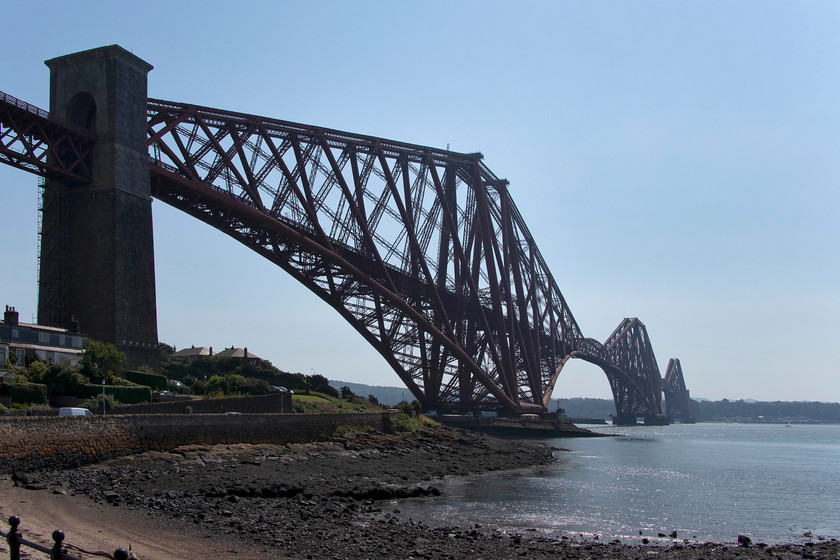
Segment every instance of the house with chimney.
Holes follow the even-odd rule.
[[[76,366],[81,359],[84,345],[89,336],[78,332],[78,324],[73,322],[65,329],[20,322],[18,312],[7,304],[0,327],[0,367],[11,365],[24,365],[36,359],[51,364],[65,363]]]
[[[170,357],[172,359],[185,359],[196,360],[205,359],[213,356],[213,347],[195,347],[194,345],[189,348],[185,348],[172,353]]]
[[[185,348],[177,351],[170,355],[172,359],[184,359],[197,360],[206,359],[214,356],[225,358],[237,358],[247,365],[257,365],[261,360],[261,358],[249,352],[247,348],[239,348],[235,347],[225,348],[222,352],[214,353],[213,347],[198,347],[192,346],[189,348]]]
[[[250,365],[257,365],[261,360],[261,358],[249,352],[247,348],[248,347],[242,348],[230,347],[218,353],[217,356],[222,357],[227,357],[238,358],[242,360],[243,364]]]

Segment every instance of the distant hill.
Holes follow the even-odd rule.
[[[551,398],[549,405],[549,410],[554,411],[559,407],[565,409],[567,415],[572,418],[601,419],[608,420],[616,413],[614,401],[610,399],[586,398],[567,398],[557,399]]]
[[[576,398],[574,399],[551,399],[549,410],[553,411],[560,407],[566,409],[567,414],[572,417],[599,418],[608,419],[611,414],[615,414],[615,408],[612,400],[588,398]],[[415,397],[405,388],[382,386],[372,386],[358,383],[335,380],[330,380],[329,385],[339,390],[346,385],[355,395],[366,397],[373,395],[381,404],[394,405],[404,400],[412,401]]]
[[[786,422],[805,423],[840,423],[840,403],[810,402],[786,402],[782,401],[768,402],[755,401],[751,399],[732,401],[724,399],[718,401],[697,402],[692,405],[697,421],[724,421],[770,423]]]
[[[693,398],[692,408],[698,421],[782,422],[801,422],[840,423],[840,403],[802,402],[762,402],[751,399],[732,401],[725,399],[714,401]],[[552,398],[549,404],[549,410],[554,411],[559,407],[565,409],[568,416],[575,418],[602,418],[607,420],[616,413],[613,399],[581,398],[570,398],[556,399]],[[398,387],[377,386],[341,381],[330,381],[330,385],[338,389],[347,386],[354,394],[364,397],[372,395],[382,404],[395,405],[404,400],[413,401],[414,397],[407,389]]]
[[[346,385],[355,395],[367,398],[369,395],[373,395],[381,405],[395,405],[405,400],[410,402],[415,399],[409,390],[405,388],[382,386],[372,386],[364,384],[342,381],[330,380],[329,385],[339,390]]]

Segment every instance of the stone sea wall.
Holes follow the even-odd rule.
[[[292,397],[290,393],[271,393],[273,394],[239,397],[230,397],[214,399],[195,398],[191,399],[175,396],[161,397],[162,402],[118,406],[113,410],[112,414],[177,414],[194,413],[198,414],[215,413],[223,413],[233,411],[243,413],[292,413]]]
[[[290,393],[273,393],[271,394],[207,399],[200,397],[188,397],[172,395],[159,397],[161,402],[117,406],[108,414],[156,414],[223,413],[233,411],[243,413],[292,413],[292,397]],[[3,414],[8,415],[18,414],[25,416],[53,416],[58,414],[58,408],[48,409],[7,409]],[[61,396],[50,399],[51,407],[79,407],[84,400],[71,396]]]
[[[313,441],[330,437],[338,426],[372,426],[379,430],[388,430],[391,416],[387,413],[367,413],[363,414],[222,414],[126,415],[98,417],[0,417],[0,473],[28,472],[46,469],[67,469],[111,458],[146,451],[166,451],[182,445],[198,444],[263,443],[295,443]]]

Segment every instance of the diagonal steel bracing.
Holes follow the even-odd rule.
[[[483,164],[480,154],[462,154],[304,125],[152,99],[147,106],[153,195],[222,230],[282,267],[340,313],[384,356],[424,407],[447,409],[504,408],[516,410],[545,408],[557,377],[558,367],[583,336],[509,194],[506,181],[500,180]]]
[[[612,383],[618,416],[663,416],[661,400],[661,380],[657,363],[649,337],[644,324],[637,319],[625,318],[603,345],[612,366],[628,374],[635,381],[631,383]]]
[[[91,157],[94,141],[93,134],[81,127],[76,127],[69,123],[61,123],[51,120],[48,113],[0,91],[0,162],[43,176],[60,176],[78,183],[87,183],[92,180]]]

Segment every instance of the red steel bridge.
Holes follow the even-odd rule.
[[[664,419],[663,390],[669,415],[689,419],[688,396],[678,359],[670,361],[665,380],[661,378],[648,334],[639,319],[625,319],[603,344],[584,336],[510,194],[507,181],[494,175],[478,153],[467,154],[188,104],[147,98],[145,128],[151,195],[222,231],[277,265],[332,307],[381,354],[425,409],[458,411],[504,409],[513,412],[544,412],[564,364],[573,357],[591,362],[605,371],[614,395],[618,418]],[[46,185],[61,184],[71,191],[91,182],[96,167],[97,135],[90,123],[65,121],[0,92],[0,162],[46,177]]]

